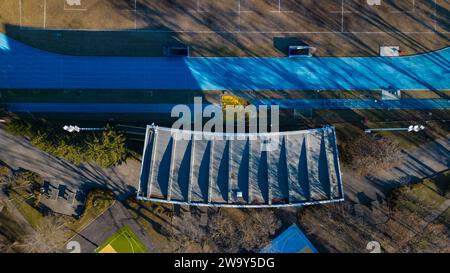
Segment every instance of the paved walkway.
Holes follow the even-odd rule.
[[[385,57],[358,57],[282,58],[182,58],[110,57],[93,57],[60,55],[35,49],[0,34],[0,88],[87,89],[165,89],[218,90],[369,90],[392,89],[415,90],[419,89],[434,90],[450,89],[450,48],[432,53],[414,56],[389,58]]]

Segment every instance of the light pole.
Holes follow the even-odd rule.
[[[366,133],[370,133],[378,131],[406,131],[412,133],[417,133],[421,131],[425,130],[425,126],[421,125],[410,125],[409,127],[403,128],[385,128],[367,129],[365,131]]]
[[[104,128],[79,128],[81,127],[74,125],[76,126],[70,125],[65,125],[64,127],[63,125],[63,130],[64,130],[71,133],[78,133],[82,131],[102,131],[106,129]]]

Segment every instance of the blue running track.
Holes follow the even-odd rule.
[[[95,57],[58,55],[33,48],[0,34],[0,88],[84,89],[135,89],[248,90],[378,90],[384,88],[410,90],[422,89],[431,90],[443,90],[450,89],[450,73],[449,68],[450,48],[427,54],[405,57],[390,58],[376,57],[332,57],[291,59],[287,58],[203,58]]]
[[[280,109],[414,109],[418,110],[423,109],[450,109],[450,101],[443,99],[412,99],[390,100],[344,99],[279,99],[281,100],[273,99],[266,99],[262,100],[256,100],[251,102],[255,105],[279,105]]]
[[[343,100],[330,99],[318,100],[306,100],[256,100],[251,103],[255,105],[279,105],[281,109],[418,109],[450,109],[450,105],[448,100],[423,99],[419,100],[409,99],[388,101],[360,100],[353,100],[349,99]],[[175,104],[144,104],[116,103],[7,103],[5,105],[10,112],[32,112],[61,113],[137,113],[135,114],[150,113],[156,114],[163,113],[170,113]],[[193,110],[193,105],[188,106]]]

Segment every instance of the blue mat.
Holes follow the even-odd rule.
[[[293,224],[281,234],[272,241],[267,247],[260,251],[262,253],[298,253],[302,252],[311,253],[319,253],[316,249],[304,234],[298,227],[296,224]]]
[[[450,48],[427,54],[414,56],[389,58],[385,57],[350,57],[294,58],[199,58],[103,57],[69,56],[50,53],[33,48],[0,34],[0,88],[85,89],[126,89],[219,90],[366,90],[392,89],[415,90],[415,89],[442,90],[450,89],[450,75],[449,70]]]

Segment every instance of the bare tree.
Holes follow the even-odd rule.
[[[0,231],[0,253],[10,253],[14,252],[15,242],[11,241],[7,236],[3,234],[1,230]]]
[[[243,219],[232,219],[227,213],[219,213],[213,216],[210,227],[211,238],[213,238],[220,251],[232,252],[247,251],[253,251],[258,250],[267,245],[271,238],[280,227],[281,223],[275,214],[269,209],[257,209],[243,212]]]
[[[280,227],[281,223],[275,214],[271,210],[267,209],[259,209],[247,214],[248,216],[247,221],[242,222],[241,228],[243,232],[242,244],[242,248],[248,251],[251,251],[263,248],[268,244],[271,238]]]
[[[403,156],[401,149],[398,143],[388,138],[377,135],[366,135],[368,134],[360,136],[352,142],[346,145],[346,151],[351,160],[351,165],[353,169],[357,170],[364,175],[376,169],[385,169],[398,162]]]
[[[254,251],[261,249],[268,244],[271,238],[280,227],[281,225],[279,220],[272,210],[266,209],[250,210],[228,209],[222,209],[214,213],[210,214],[210,219],[206,227],[201,226],[198,215],[189,214],[185,214],[181,217],[174,218],[173,223],[173,229],[170,235],[171,241],[162,251],[166,252],[183,252],[192,251],[192,247],[194,246],[204,252],[212,251],[219,252],[231,252]]]
[[[212,216],[211,221],[209,228],[210,237],[218,251],[229,252],[238,252],[240,248],[240,239],[241,237],[239,229],[235,221],[232,220],[229,215],[221,211]]]
[[[196,216],[189,214],[184,214],[180,217],[175,217],[173,220],[173,228],[170,234],[171,243],[162,251],[173,252],[188,252],[191,246],[195,245],[203,247],[205,245],[207,238],[205,231],[199,224],[199,220]]]
[[[66,238],[62,223],[59,222],[57,218],[48,216],[49,217],[44,218],[36,229],[36,233],[27,235],[23,238],[23,242],[20,247],[22,248],[24,252],[37,253],[53,253],[60,252],[64,242]]]

